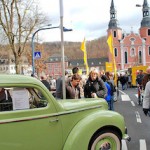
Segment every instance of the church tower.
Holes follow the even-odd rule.
[[[149,6],[147,0],[144,0],[142,12],[143,13],[143,17],[141,23],[140,32],[141,38],[145,38],[146,40],[147,36],[150,36],[150,11]]]
[[[118,40],[120,40],[122,37],[122,29],[118,27],[118,23],[116,10],[114,6],[114,0],[111,1],[110,12],[110,19],[107,32],[109,37],[110,32],[113,36],[113,37],[117,39]]]
[[[113,47],[115,55],[116,57],[116,55],[120,55],[120,41],[122,38],[122,29],[118,26],[117,13],[117,12],[114,6],[114,0],[111,1],[110,12],[110,20],[108,25],[107,34],[108,38],[110,34],[112,34],[113,40]],[[109,62],[112,62],[112,57],[110,53],[108,54],[109,60]],[[116,63],[118,63],[118,61],[121,62],[119,61],[121,60],[116,60]]]
[[[150,59],[150,43],[149,45],[150,41],[150,10],[149,5],[147,1],[148,0],[144,0],[143,5],[142,11],[143,17],[141,22],[141,26],[139,30],[140,35],[143,40],[144,49],[142,50],[143,54],[143,58],[144,64],[142,65],[150,65],[149,61]]]

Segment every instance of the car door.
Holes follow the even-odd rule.
[[[59,119],[57,116],[57,112],[51,100],[46,100],[51,97],[49,97],[44,92],[45,100],[47,101],[46,105],[42,105],[34,108],[33,106],[28,106],[25,101],[25,97],[31,101],[31,96],[33,96],[35,100],[35,95],[32,95],[32,93],[28,91],[29,93],[28,97],[22,94],[28,92],[23,89],[20,93],[23,95],[17,96],[19,92],[14,96],[14,90],[11,94],[13,98],[11,99],[16,98],[16,101],[12,101],[12,105],[16,105],[12,109],[4,111],[0,111],[0,148],[3,150],[31,150],[29,149],[36,150],[52,150],[56,149],[57,150],[62,149],[62,133],[61,124]],[[18,108],[22,108],[23,109],[18,109]],[[23,105],[20,103],[24,103]]]

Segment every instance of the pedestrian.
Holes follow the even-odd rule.
[[[101,79],[103,80],[105,85],[107,89],[107,96],[105,98],[106,102],[107,101],[109,108],[110,111],[111,109],[111,88],[107,81],[108,81],[108,79],[106,75],[102,75]]]
[[[111,110],[114,110],[113,103],[113,90],[114,86],[113,85],[110,81],[108,77],[106,75],[102,75],[101,79],[103,80],[105,85],[107,89],[107,96],[105,98],[106,102],[107,101],[109,108],[107,109]]]
[[[103,81],[99,76],[99,73],[97,69],[93,67],[93,69],[92,67],[89,74],[89,78],[88,78],[84,87],[84,97],[87,98],[91,98],[95,97],[104,98],[107,96],[107,89]]]
[[[50,79],[49,83],[50,81],[50,84],[51,90],[54,91],[56,90],[56,80],[57,79],[54,78]]]
[[[73,67],[72,70],[72,74],[77,74],[75,73],[79,74],[79,68],[77,67]]]
[[[63,77],[62,76],[60,77],[56,80],[56,99],[63,99],[63,89],[62,91],[63,87]],[[65,71],[65,85],[69,82],[68,79],[68,73],[69,72]]]
[[[79,85],[81,97],[84,97],[84,88],[85,82],[84,78],[81,78],[81,82],[80,80]],[[72,70],[73,75],[76,74],[80,75],[80,72],[79,74],[80,69],[76,66],[77,67],[73,67]]]
[[[79,82],[80,84],[81,79],[80,75],[76,74],[74,74],[73,76],[72,74],[71,80],[67,83],[66,88],[66,99],[80,99],[81,98],[80,91]]]
[[[111,88],[111,93],[110,91],[111,96],[111,100],[110,104],[111,106],[110,105],[111,110],[114,110],[114,104],[113,106],[114,102],[115,101],[117,101],[117,97],[115,98],[116,87],[115,84],[114,80],[114,76],[111,72],[107,72],[105,73],[107,78],[106,77],[107,81],[108,85],[109,84]],[[103,79],[103,81],[104,81],[104,80]],[[114,99],[115,99],[116,100],[114,100]]]
[[[45,76],[41,76],[41,81],[46,87],[50,92],[51,90],[50,85],[48,81],[47,82],[47,77]]]
[[[125,83],[125,88],[127,91],[128,87],[128,82],[129,78],[128,80],[128,75],[126,71],[124,77],[126,82]]]
[[[125,90],[126,79],[125,75],[120,74],[120,82],[122,86],[122,90]]]
[[[128,74],[128,87],[131,88],[132,86],[132,79],[131,74]]]
[[[136,77],[136,81],[138,86],[140,86],[141,89],[142,87],[142,81],[144,76],[143,71],[144,70],[139,70],[139,71]]]
[[[144,93],[143,104],[143,111],[145,115],[147,115],[150,109],[150,82],[149,80],[146,84]]]
[[[146,71],[146,73],[143,78],[142,83],[143,90],[145,90],[146,83],[149,81],[150,81],[150,67],[148,67]]]

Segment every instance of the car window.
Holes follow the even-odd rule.
[[[0,111],[13,111],[20,110],[31,109],[35,109],[48,106],[47,105],[47,101],[48,102],[41,92],[37,89],[28,87],[24,88],[12,87],[7,88],[5,87],[0,87]]]

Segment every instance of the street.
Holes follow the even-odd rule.
[[[122,150],[149,150],[150,148],[150,142],[149,138],[150,134],[150,118],[149,116],[145,116],[142,110],[142,106],[139,106],[137,103],[138,99],[137,98],[137,88],[129,88],[126,90],[122,91],[121,88],[120,88],[118,101],[114,103],[114,106],[115,110],[124,116],[126,124],[128,131],[129,136],[131,137],[131,141],[129,142],[123,140],[122,143]]]

